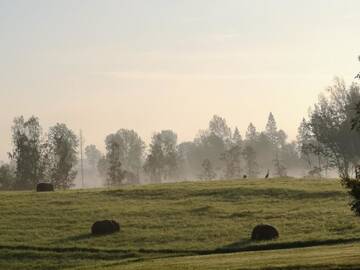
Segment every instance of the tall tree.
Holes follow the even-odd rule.
[[[270,112],[266,126],[265,131],[266,136],[267,136],[272,144],[276,147],[277,147],[279,142],[277,125],[274,117],[272,113]]]
[[[240,145],[236,145],[231,148],[223,153],[220,158],[225,164],[225,178],[228,179],[240,178],[242,169],[241,168],[241,147]]]
[[[310,169],[314,168],[313,167],[313,161],[312,154],[313,154],[311,146],[313,139],[309,125],[306,121],[304,117],[298,129],[297,141],[298,145],[298,150],[302,159],[305,161],[309,168]]]
[[[256,153],[253,148],[249,145],[247,145],[242,152],[243,157],[245,161],[246,167],[246,172],[248,177],[257,177],[258,173],[258,165],[256,159]]]
[[[309,122],[311,131],[318,142],[324,147],[324,151],[327,155],[331,165],[336,167],[341,175],[347,178],[351,166],[355,166],[359,162],[360,144],[360,134],[351,129],[355,113],[354,109],[360,100],[360,90],[358,85],[354,84],[347,88],[343,80],[336,78],[334,84],[327,89],[327,95],[320,96],[319,100],[310,113],[310,118]]]
[[[49,172],[50,180],[56,188],[67,189],[73,186],[74,182],[77,172],[75,168],[78,160],[77,155],[78,139],[74,132],[68,128],[65,124],[59,123],[49,129],[48,138],[48,143],[50,150],[50,165]]]
[[[287,136],[285,132],[282,130],[278,130],[277,124],[274,117],[272,113],[270,112],[266,126],[265,130],[265,134],[270,142],[272,146],[273,158],[273,163],[276,175],[282,177],[286,176],[286,168],[283,163],[282,158],[281,160],[282,149],[285,145]]]
[[[281,161],[279,157],[277,153],[273,161],[274,165],[275,173],[276,176],[281,177],[286,177],[287,175],[287,169],[284,165],[282,159]]]
[[[160,182],[176,175],[178,167],[179,157],[177,149],[177,134],[170,130],[164,130],[159,133],[155,133],[152,138],[152,141],[150,145],[150,152],[147,157],[145,162],[144,169],[150,177],[151,181],[156,182]]]
[[[328,156],[325,147],[321,143],[317,141],[315,136],[312,132],[310,123],[303,119],[298,129],[297,142],[298,146],[297,147],[300,154],[301,159],[305,161],[309,169],[308,174],[310,176],[315,176],[320,177],[324,167],[326,173],[328,166]]]
[[[242,138],[242,137],[238,128],[236,127],[232,136],[232,144],[235,145],[241,146],[243,141]]]
[[[16,164],[16,181],[13,188],[20,189],[32,189],[40,180],[44,178],[45,166],[45,161],[42,157],[42,152],[44,147],[41,136],[42,134],[42,130],[38,118],[32,116],[25,122],[23,115],[14,119],[12,130],[12,139],[13,149],[9,156]]]
[[[10,190],[12,189],[15,182],[15,172],[13,168],[8,164],[1,164],[0,167],[0,190]]]
[[[98,161],[97,165],[97,169],[99,176],[105,180],[106,180],[107,176],[107,173],[109,169],[109,165],[105,155],[102,155]]]
[[[214,170],[210,160],[208,159],[204,159],[202,163],[202,172],[200,176],[200,179],[207,180],[212,180],[216,178],[216,172]]]
[[[355,79],[360,79],[360,71],[355,77]],[[360,56],[358,56],[358,60],[360,61]]]
[[[108,140],[110,140],[117,143],[119,148],[118,155],[119,153],[119,159],[122,164],[123,169],[139,178],[140,171],[142,167],[143,163],[143,157],[145,148],[145,144],[141,137],[137,134],[134,130],[120,129],[116,133],[108,135],[104,143],[108,144]]]
[[[247,141],[255,141],[257,138],[259,134],[257,132],[255,126],[251,123],[250,123],[247,129],[245,137]]]
[[[194,157],[190,160],[192,165],[197,165],[197,171],[202,170],[202,167],[201,167],[203,160],[208,159],[210,160],[214,170],[217,172],[223,168],[223,162],[219,158],[221,154],[228,150],[231,145],[227,145],[223,140],[223,139],[214,134],[207,131],[203,131],[198,134],[194,141],[194,147],[192,150],[191,155]]]
[[[360,170],[360,166],[355,166],[356,179],[351,179],[348,175],[344,173],[341,175],[342,181],[342,183],[348,190],[349,195],[352,197],[352,201],[350,202],[351,210],[358,216],[360,216],[360,175],[359,177]],[[356,104],[355,108],[355,115],[352,116],[351,123],[351,130],[353,130],[360,131],[360,102],[359,100]],[[354,78],[360,79],[360,73]],[[360,55],[359,57],[359,62],[360,60]]]
[[[88,163],[93,170],[97,168],[96,167],[101,157],[101,152],[97,149],[96,145],[89,145],[85,147],[85,153],[86,159]]]
[[[123,181],[125,177],[125,172],[122,168],[122,164],[120,160],[120,146],[118,142],[115,137],[116,136],[109,135],[107,138],[106,142],[106,146],[107,154],[106,152],[107,170],[107,176],[106,181],[108,186],[114,186],[122,184]]]
[[[219,117],[221,116],[214,115],[210,122],[209,123],[209,132],[215,135],[220,138],[227,144],[231,142],[232,133],[230,128],[227,124],[225,118]]]

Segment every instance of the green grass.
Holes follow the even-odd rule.
[[[229,270],[242,269],[285,269],[289,270],[302,269],[321,269],[325,270],[334,269],[359,269],[360,261],[359,253],[360,251],[360,244],[355,245],[343,245],[295,249],[264,251],[248,252],[214,255],[193,256],[169,258],[147,260],[143,262],[127,263],[128,264],[120,263],[117,265],[112,264],[109,268],[113,270],[148,270],[169,269],[174,270],[187,269],[200,270],[204,269],[209,270],[225,269]],[[100,269],[96,267],[92,269]]]
[[[165,269],[238,269],[276,267],[287,269],[302,269],[309,259],[300,261],[295,258],[294,253],[301,252],[309,258],[318,253],[320,264],[315,267],[336,267],[337,262],[347,266],[360,265],[358,260],[342,257],[342,253],[334,254],[326,265],[326,255],[345,248],[354,254],[358,254],[360,247],[360,220],[349,210],[347,195],[338,180],[304,180],[288,179],[250,180],[204,182],[138,186],[119,189],[104,189],[78,190],[50,193],[22,192],[0,192],[0,269],[71,269],[75,267],[117,269],[159,269],[162,264]],[[252,228],[259,223],[268,223],[278,228],[280,235],[279,240],[267,242],[251,242],[249,238]],[[111,235],[94,237],[89,234],[93,221],[109,218],[119,220],[122,232]],[[262,264],[258,258],[269,258],[269,263]],[[274,262],[282,261],[286,264],[278,265]],[[251,265],[246,263],[253,261]]]

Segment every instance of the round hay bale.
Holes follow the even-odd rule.
[[[91,229],[91,233],[94,235],[98,235],[109,234],[117,232],[120,230],[120,226],[119,223],[113,220],[100,220],[102,221],[97,221],[92,225]]]
[[[256,241],[271,240],[275,239],[279,237],[279,234],[276,228],[270,225],[265,224],[256,225],[252,232],[251,237],[251,239]]]
[[[38,185],[37,183],[36,190],[38,192],[49,192],[54,191],[54,187],[53,184],[49,183],[39,183]]]

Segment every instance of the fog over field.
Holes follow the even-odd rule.
[[[221,179],[226,178],[262,177],[268,172],[273,176],[304,176],[314,173],[327,177],[337,175],[341,162],[330,158],[327,150],[318,147],[324,142],[317,136],[316,150],[305,148],[315,156],[305,158],[299,140],[299,126],[315,135],[315,125],[310,123],[315,104],[320,105],[319,95],[325,92],[331,104],[331,93],[324,91],[331,85],[339,94],[345,87],[350,94],[355,75],[359,69],[358,55],[360,39],[357,28],[360,22],[358,1],[195,1],[105,1],[0,1],[0,32],[1,36],[0,89],[1,110],[0,119],[0,160],[7,163],[15,160],[14,135],[14,119],[23,115],[17,130],[26,130],[26,121],[35,116],[33,123],[42,128],[38,139],[55,142],[56,134],[70,130],[74,136],[74,159],[72,164],[78,187],[85,173],[88,187],[102,185],[107,174],[111,143],[121,143],[119,158],[124,172],[141,182],[157,178],[161,182],[203,178],[207,169],[207,178]],[[161,141],[164,149],[171,145],[173,152],[165,153],[163,162],[153,153]],[[93,160],[89,162],[85,149],[88,145],[93,151]],[[81,174],[81,151],[84,159],[84,174]],[[136,138],[133,148],[126,145]],[[82,129],[82,152],[79,138]],[[52,129],[58,123],[65,125]],[[355,157],[350,163],[354,165]]]
[[[0,269],[17,270],[107,269],[112,270],[231,270],[240,269],[295,270],[340,270],[360,269],[360,9],[360,0],[41,0],[0,0]]]
[[[295,139],[298,125],[318,96],[332,80],[334,76],[340,76],[350,83],[359,67],[356,57],[359,52],[360,37],[358,33],[360,3],[356,1],[178,1],[96,1],[21,1],[6,1],[0,1],[0,56],[0,97],[1,103],[0,126],[0,160],[6,160],[10,148],[11,136],[9,131],[14,117],[19,115],[40,117],[44,129],[57,122],[65,123],[76,132],[82,128],[87,143],[96,145],[104,151],[104,136],[121,128],[134,129],[149,143],[153,132],[165,129],[173,129],[178,135],[180,141],[192,140],[200,129],[205,129],[210,118],[215,114],[225,117],[231,127],[237,126],[243,135],[250,121],[260,129],[264,129],[269,111],[274,113],[279,126],[289,135],[289,139]]]

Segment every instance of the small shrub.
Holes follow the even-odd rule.
[[[360,216],[360,180],[358,179],[354,179],[347,177],[343,177],[342,176],[341,181],[344,187],[348,189],[348,193],[352,198],[351,202],[349,203],[352,211],[358,216]]]

